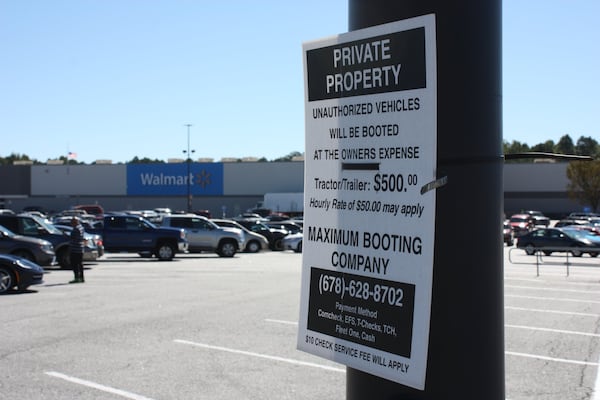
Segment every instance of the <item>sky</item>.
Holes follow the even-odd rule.
[[[193,158],[264,157],[270,160],[304,150],[304,82],[302,60],[302,43],[348,32],[348,0],[257,1],[157,0],[0,0],[0,158],[19,153],[42,162],[75,153],[79,162],[91,163],[102,158],[124,163],[136,157],[155,159],[184,158],[189,145]],[[503,0],[503,140],[533,145],[569,134],[575,143],[581,135],[599,140],[600,72],[600,0]]]

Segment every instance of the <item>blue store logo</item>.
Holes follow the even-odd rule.
[[[188,176],[188,166],[185,162],[178,164],[128,164],[127,169],[127,195],[162,195],[169,196],[186,195],[189,186],[191,193],[196,196],[209,195],[223,195],[223,163],[191,163]]]

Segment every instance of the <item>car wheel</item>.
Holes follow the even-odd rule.
[[[62,270],[63,269],[71,269],[70,258],[69,253],[67,248],[63,248],[56,254],[56,258],[58,263]]]
[[[528,244],[527,244],[524,248],[527,255],[534,255],[535,253],[535,248],[532,243]]]
[[[225,241],[220,243],[217,252],[221,257],[233,257],[235,254],[237,249],[236,248],[235,244],[230,241]]]
[[[14,251],[13,255],[33,262],[37,262],[36,261],[33,255],[29,252],[25,250],[19,250],[15,252]]]
[[[4,293],[8,291],[15,285],[14,280],[12,273],[8,269],[0,267],[0,293]]]
[[[594,257],[594,258],[598,256],[600,254],[596,252],[592,252],[588,254],[591,256],[589,257]]]
[[[246,251],[251,253],[255,253],[260,251],[261,250],[261,246],[259,242],[253,240],[248,243],[246,247]]]
[[[159,260],[164,261],[169,261],[173,259],[175,254],[175,250],[173,246],[171,244],[167,243],[163,243],[158,246],[158,247],[156,251],[156,256]]]
[[[302,251],[302,242],[301,240],[298,244],[298,245],[294,251],[297,253],[301,253]]]
[[[283,244],[282,238],[278,238],[280,239],[276,239],[273,245],[273,250],[277,251],[281,251],[284,249]]]
[[[573,246],[575,247],[572,251],[571,249],[571,254],[575,257],[580,257],[584,254],[583,253],[577,246]]]
[[[543,251],[544,255],[549,256],[552,254],[552,251],[544,251],[544,253]]]

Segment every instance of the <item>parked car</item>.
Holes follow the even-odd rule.
[[[0,224],[17,234],[46,240],[52,243],[56,255],[56,259],[61,268],[70,269],[69,244],[70,237],[65,233],[57,228],[52,224],[45,221],[38,217],[25,214],[19,214],[17,215],[0,215]],[[97,252],[93,252],[92,248],[85,248],[84,259],[89,260],[95,260],[98,256]]]
[[[20,291],[26,290],[29,286],[43,283],[43,279],[44,271],[42,267],[29,260],[12,255],[4,254],[0,254],[0,293],[5,293],[16,287]]]
[[[582,220],[587,221],[591,219],[598,218],[600,218],[600,215],[596,213],[588,212],[571,212],[567,217],[567,219],[574,220]]]
[[[294,234],[300,232],[302,232],[302,226],[299,225],[294,222],[287,220],[285,221],[273,221],[265,222],[265,226],[266,225],[271,228],[274,228],[286,231],[290,234]]]
[[[88,213],[88,214],[92,214],[97,220],[102,220],[104,216],[104,210],[102,206],[98,205],[77,205],[72,208],[75,210],[82,210]]]
[[[302,252],[303,238],[303,234],[300,230],[300,232],[290,234],[286,236],[282,239],[282,243],[285,250],[292,250],[297,253]]]
[[[518,238],[517,247],[525,250],[528,255],[533,255],[538,250],[542,251],[545,255],[550,255],[554,252],[570,252],[574,257],[579,257],[586,253],[595,258],[600,252],[600,237],[587,232],[574,229],[564,228],[540,228]]]
[[[527,214],[528,215],[532,218],[533,224],[535,226],[539,226],[548,227],[550,224],[550,218],[546,217],[542,212],[534,210],[527,210],[522,212],[523,214]]]
[[[164,217],[162,221],[162,226],[168,227],[181,228],[185,229],[189,244],[188,251],[192,253],[206,251],[215,252],[222,257],[232,257],[240,250],[244,248],[244,240],[243,233],[238,230],[220,227],[205,217],[193,214],[183,214],[181,215],[169,215]]]
[[[260,234],[266,237],[269,242],[269,248],[275,251],[279,251],[283,250],[283,245],[282,240],[289,232],[280,229],[274,228],[270,228],[263,223],[255,219],[236,219],[237,222],[252,231]]]
[[[513,245],[514,241],[514,235],[513,230],[508,221],[505,221],[503,225],[503,241],[506,245],[511,246]]]
[[[50,242],[46,240],[18,235],[3,226],[0,225],[0,253],[9,254],[30,260],[41,266],[51,266],[55,261],[55,254],[53,246]]]
[[[252,231],[235,221],[226,219],[211,219],[212,222],[221,227],[227,228],[238,229],[244,233],[244,238],[243,251],[251,253],[255,253],[265,249],[269,249],[269,242],[266,237],[258,233]]]
[[[513,230],[514,236],[518,237],[528,233],[533,230],[533,223],[531,217],[527,214],[513,214],[509,220],[509,224]]]
[[[162,261],[171,261],[178,252],[185,252],[188,248],[188,243],[184,229],[171,228],[167,227],[159,227],[148,221],[142,217],[121,213],[115,213],[111,214],[105,214],[101,229],[91,229],[88,233],[101,235],[103,242],[104,248],[106,252],[121,252],[138,253],[141,257],[155,256]]]
[[[101,235],[97,234],[93,234],[86,231],[84,226],[84,235],[85,243],[84,260],[91,261],[103,256],[105,252]],[[55,224],[56,227],[65,233],[70,237],[73,226],[61,225]],[[94,258],[94,253],[96,254]]]

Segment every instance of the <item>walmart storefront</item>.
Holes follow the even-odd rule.
[[[187,210],[188,182],[194,210],[208,209],[214,216],[233,216],[253,207],[262,200],[265,193],[304,192],[303,175],[304,161],[287,162],[242,162],[190,163],[188,172],[188,163],[156,164],[50,165],[0,166],[0,206],[18,211],[27,206],[38,206],[57,211],[69,208],[77,204],[100,204],[107,210],[132,210],[168,207],[174,210]],[[504,200],[506,213],[510,214],[521,209],[536,209],[557,217],[575,210],[582,210],[586,207],[568,198],[567,191],[566,163],[528,163],[524,164],[506,164],[504,170]],[[465,201],[477,201],[477,199],[465,199]]]

